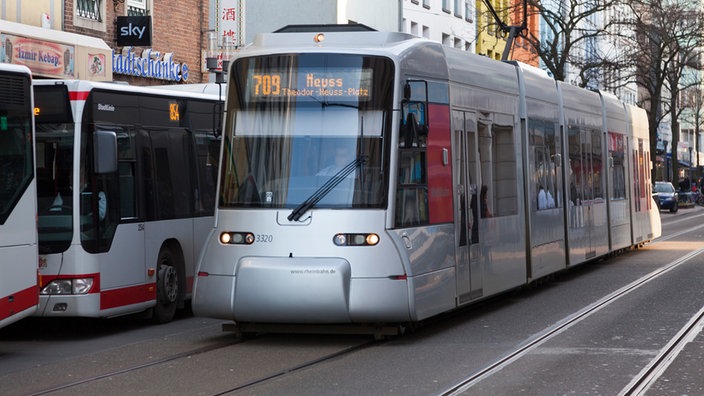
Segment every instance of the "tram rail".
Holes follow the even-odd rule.
[[[440,393],[444,396],[459,395],[481,381],[497,373],[507,366],[515,362],[525,355],[577,324],[583,321],[593,314],[603,309],[641,287],[686,263],[703,253],[704,249],[698,249],[684,255],[628,284],[562,320],[553,326],[536,335],[514,350],[506,354],[497,360],[472,374],[453,386]],[[670,361],[688,340],[700,330],[703,322],[704,311],[700,311],[671,341],[651,363],[622,391],[622,395],[633,395],[643,386],[651,383],[654,378],[666,368],[665,364]],[[684,233],[703,228],[704,226],[697,226],[682,232]],[[668,239],[677,235],[671,235]]]

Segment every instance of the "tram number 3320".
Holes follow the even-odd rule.
[[[255,242],[273,242],[273,235],[269,234],[256,234],[255,237]]]

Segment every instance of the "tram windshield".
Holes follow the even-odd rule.
[[[228,101],[228,123],[226,127],[220,207],[266,207],[295,209],[295,220],[311,207],[326,208],[385,208],[388,177],[387,171],[393,87],[393,63],[385,58],[357,55],[327,54],[288,54],[239,59],[235,62]]]

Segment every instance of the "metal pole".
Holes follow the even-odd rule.
[[[667,155],[667,151],[668,141],[664,140],[663,139],[664,149],[664,153],[665,171],[664,180],[666,181],[670,181],[669,172],[669,160]]]

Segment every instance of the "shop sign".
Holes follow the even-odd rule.
[[[121,47],[128,46],[137,46],[146,47],[152,45],[151,34],[151,16],[117,16],[117,36],[116,38],[117,46]]]
[[[219,17],[217,21],[217,31],[219,38],[219,43],[222,43],[226,37],[236,48],[244,45],[244,0],[220,0],[218,6],[218,11]]]
[[[173,61],[173,53],[164,53],[163,56],[160,52],[149,49],[144,49],[140,56],[136,55],[132,47],[125,47],[121,53],[117,53],[113,50],[112,58],[113,60],[113,74],[118,74],[157,79],[172,81],[187,81],[189,72],[189,66],[185,63],[177,63]]]
[[[21,37],[8,34],[0,34],[0,41],[2,44],[2,52],[0,52],[0,62],[6,63],[10,63],[27,66],[34,73],[40,75],[58,78],[74,77],[74,56],[75,50],[74,46],[48,42],[25,37]]]

